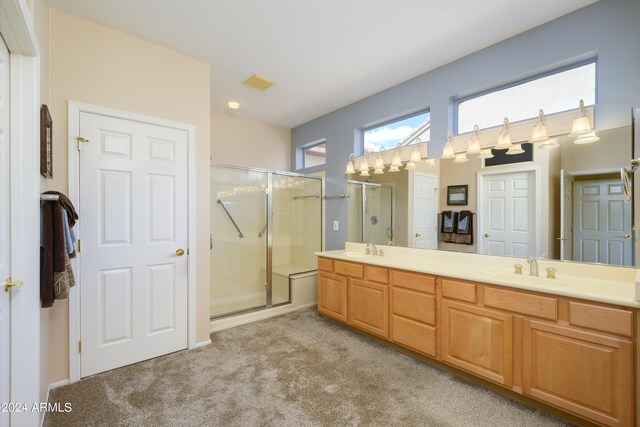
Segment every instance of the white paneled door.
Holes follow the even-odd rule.
[[[573,188],[574,178],[571,174],[564,170],[561,170],[561,175],[560,184],[561,184],[560,215],[561,219],[560,224],[560,235],[558,238],[560,241],[560,254],[561,260],[573,260]]]
[[[10,252],[11,248],[10,205],[10,151],[9,126],[10,122],[9,81],[9,55],[6,45],[0,39],[0,283],[5,284],[5,286],[0,286],[0,402],[11,402],[11,357],[11,292],[7,292],[5,287],[11,272],[11,261]],[[0,426],[8,426],[10,414],[8,411],[0,411]]]
[[[603,180],[601,181],[575,181],[574,186],[574,240],[573,245],[574,260],[585,262],[595,262],[607,264],[629,266],[633,265],[632,205],[624,195],[622,183],[620,180]]]
[[[427,174],[414,171],[413,178],[413,247],[431,249],[437,249],[437,177]]]
[[[82,243],[80,258],[81,290],[81,377],[86,376],[179,350],[187,347],[187,131],[82,112],[80,116],[80,135],[90,142],[82,143],[80,158],[80,236]]]
[[[481,253],[502,256],[528,257],[535,256],[536,247],[535,190],[535,173],[530,171],[482,176],[482,198],[480,202],[481,210],[479,214],[481,226],[479,237],[481,241]]]

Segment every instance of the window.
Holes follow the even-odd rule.
[[[303,168],[305,168],[322,165],[326,164],[326,142],[322,142],[307,146],[303,148]]]
[[[413,116],[408,117],[380,126],[368,129],[363,132],[363,153],[367,154],[379,151],[380,146],[386,149],[394,149],[399,142],[403,145],[410,145],[416,143],[418,138],[424,143],[430,140],[430,112],[424,112]]]
[[[481,129],[502,125],[504,117],[508,117],[511,123],[537,117],[538,110],[542,108],[546,115],[578,108],[579,99],[583,99],[586,105],[594,105],[596,98],[596,61],[565,69],[512,86],[498,89],[488,93],[460,100],[456,104],[457,134],[472,132],[474,124],[478,124]]]

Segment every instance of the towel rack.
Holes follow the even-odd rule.
[[[59,196],[56,194],[41,194],[39,198],[43,201],[59,201]]]
[[[325,195],[324,197],[325,201],[327,199],[341,199],[350,198],[350,196],[349,195],[341,194],[337,194],[339,195],[335,195],[329,196]]]
[[[313,198],[315,199],[319,199],[320,197],[320,195],[318,194],[313,194],[315,195],[298,196],[294,196],[293,199],[294,200],[309,199]]]

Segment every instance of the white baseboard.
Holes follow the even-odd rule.
[[[197,343],[189,349],[194,349],[206,346],[212,343],[211,339],[210,339]]]
[[[63,380],[57,381],[53,383],[49,384],[46,395],[46,402],[48,405],[49,401],[49,398],[51,391],[57,388],[70,384],[70,380],[69,379],[65,379]],[[42,411],[42,414],[40,420],[40,426],[42,427],[46,413],[46,411]]]
[[[312,302],[304,305],[291,305],[291,304],[280,307],[271,308],[249,313],[211,321],[210,326],[210,332],[215,332],[269,318],[278,316],[297,311],[309,307],[316,306],[316,302]]]

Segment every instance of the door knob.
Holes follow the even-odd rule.
[[[415,233],[415,237],[417,238],[421,237],[421,234],[419,233]]]
[[[17,287],[21,287],[23,284],[23,282],[17,281],[12,281],[11,277],[8,277],[4,283],[3,284],[5,287],[5,292],[9,292],[11,289],[12,288]]]
[[[488,238],[489,236],[488,232],[487,234],[486,232],[484,235],[485,238]]]
[[[185,252],[182,248],[180,248],[176,250],[175,254],[178,256],[183,256]]]
[[[629,239],[631,236],[628,234],[624,234],[626,235],[623,235],[624,240],[625,239]]]
[[[565,237],[559,237],[555,239],[563,241],[569,240]]]

